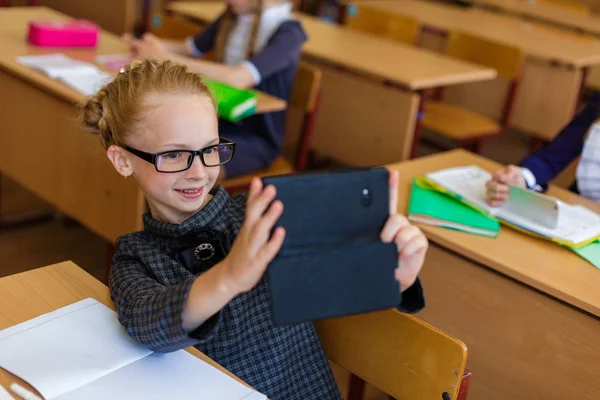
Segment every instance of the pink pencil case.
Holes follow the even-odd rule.
[[[38,20],[29,22],[28,41],[35,45],[43,47],[95,47],[97,43],[99,34],[99,29],[97,25],[89,21],[83,20]]]

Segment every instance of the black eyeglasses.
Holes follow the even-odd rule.
[[[171,150],[155,153],[148,153],[129,147],[124,147],[127,151],[148,162],[153,164],[158,172],[165,173],[172,173],[181,172],[189,169],[192,165],[195,157],[199,156],[203,165],[207,167],[214,167],[226,164],[232,159],[235,152],[236,142],[221,137],[219,143],[214,145],[209,146],[196,151],[188,150]]]

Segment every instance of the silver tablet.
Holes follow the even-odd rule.
[[[509,198],[501,208],[507,211],[551,229],[555,229],[558,223],[559,201],[553,197],[547,196],[538,192],[512,185],[508,187],[510,191]]]

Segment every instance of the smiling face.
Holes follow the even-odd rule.
[[[149,153],[155,153],[173,150],[197,150],[219,143],[217,115],[214,106],[208,97],[199,95],[152,93],[143,98],[144,111],[140,116],[135,128],[127,140],[127,146]],[[187,171],[171,173],[158,172],[154,165],[136,156],[121,148],[117,148],[118,156],[122,158],[115,166],[119,169],[119,165],[125,167],[124,175],[133,174],[148,202],[153,218],[170,223],[181,223],[202,209],[211,198],[209,193],[218,178],[220,167],[205,167],[198,156],[194,157],[192,165]],[[171,158],[176,158],[181,155],[174,152],[165,156]]]

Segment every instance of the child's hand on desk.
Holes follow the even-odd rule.
[[[395,275],[400,284],[400,290],[403,291],[412,286],[416,280],[423,265],[428,246],[428,240],[418,227],[411,224],[406,217],[398,213],[398,195],[399,175],[398,171],[390,171],[389,186],[390,184],[390,215],[381,233],[381,240],[385,243],[389,243],[394,242],[398,249],[398,267],[396,268]]]
[[[510,165],[494,173],[491,180],[486,183],[486,200],[492,207],[500,206],[509,198],[509,185],[512,185],[522,187],[526,187],[526,183],[521,168],[514,165]]]
[[[145,33],[141,39],[137,39],[129,34],[125,34],[120,38],[129,46],[130,56],[131,58],[138,59],[154,58],[160,60],[165,60],[169,58],[168,52],[161,40],[153,34]]]
[[[245,221],[229,253],[222,262],[224,278],[228,289],[238,293],[250,291],[259,281],[264,274],[268,265],[278,253],[283,243],[285,236],[285,231],[283,227],[277,227],[271,237],[271,232],[283,211],[283,205],[280,200],[273,201],[277,191],[272,185],[264,188],[260,179],[254,178],[251,183],[248,195]]]

